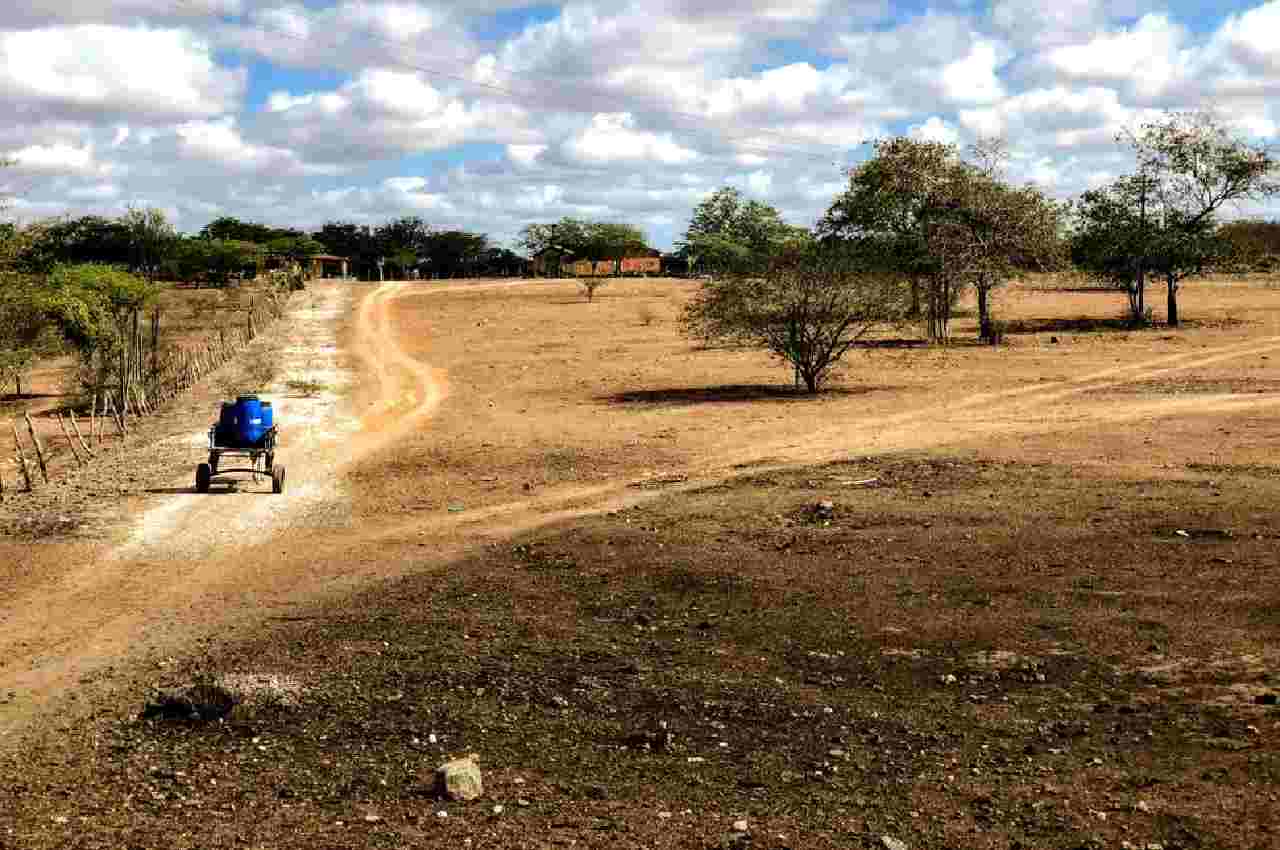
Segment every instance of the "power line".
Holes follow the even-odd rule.
[[[784,132],[763,128],[735,131],[724,128],[707,127],[708,117],[697,113],[663,108],[664,115],[697,123],[699,129],[733,140],[741,150],[807,158],[839,166],[842,155],[849,149],[832,145],[822,145],[838,152],[835,157],[803,150],[782,148],[757,142],[741,140],[748,137],[771,136],[788,139],[793,138]],[[399,59],[389,59],[381,62],[382,66],[408,69],[433,77],[450,80],[471,88],[489,91],[502,95],[519,105],[523,102],[544,100],[538,93],[519,91],[510,87],[476,80],[466,75]],[[305,44],[313,43],[313,36],[282,27],[270,26],[259,21],[253,25],[240,23],[246,29],[275,34]],[[618,112],[621,98],[606,92],[581,89],[577,91],[593,100],[602,98],[610,100],[611,111]],[[363,38],[400,51],[407,45],[371,32],[365,34]],[[562,89],[569,89],[562,82],[533,76],[530,80]],[[597,104],[589,110],[558,104],[554,108],[570,112],[602,111]],[[511,76],[517,72],[496,64],[491,66]],[[175,4],[190,7],[191,0],[175,0]],[[850,148],[869,144],[868,140],[859,140]],[[338,47],[336,39],[330,47]]]

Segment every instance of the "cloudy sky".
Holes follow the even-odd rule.
[[[24,220],[66,213],[116,214],[130,204],[160,206],[188,233],[221,214],[306,229],[330,220],[379,221],[416,214],[438,227],[473,229],[509,244],[524,224],[572,216],[637,223],[663,249],[683,230],[693,205],[720,185],[731,184],[778,207],[792,223],[812,225],[844,183],[841,170],[867,156],[866,139],[905,133],[964,144],[978,135],[1004,134],[1013,150],[1013,172],[1064,197],[1122,172],[1130,162],[1114,135],[1165,109],[1211,109],[1245,136],[1272,143],[1280,129],[1280,2],[1155,3],[1144,0],[1011,0],[892,3],[876,0],[668,0],[530,5],[516,0],[5,0],[0,15],[0,153],[17,164],[0,174],[0,189],[15,197],[8,214]]]

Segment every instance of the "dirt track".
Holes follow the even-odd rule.
[[[396,309],[411,301],[418,308],[443,295],[550,285],[514,282],[430,287],[397,283],[359,290],[319,284],[316,303],[298,314],[289,355],[301,362],[323,357],[336,385],[318,400],[286,399],[276,407],[286,435],[280,452],[289,470],[289,492],[283,499],[259,494],[268,487],[244,485],[236,496],[199,497],[189,493],[188,474],[167,483],[172,492],[147,498],[124,538],[105,544],[74,542],[35,547],[33,579],[3,601],[4,651],[0,690],[18,695],[0,713],[3,735],[17,728],[81,678],[120,664],[141,669],[185,648],[198,635],[223,634],[312,598],[359,587],[365,580],[423,570],[422,554],[441,565],[481,539],[500,537],[570,518],[645,503],[673,491],[697,489],[752,468],[759,470],[895,451],[963,444],[1015,435],[1086,433],[1119,423],[1146,423],[1192,414],[1197,418],[1270,409],[1280,405],[1280,394],[1200,394],[1179,398],[1158,397],[1118,406],[1106,400],[1104,390],[1280,352],[1280,337],[1248,338],[1088,371],[1082,375],[915,403],[891,413],[846,405],[819,427],[742,426],[729,441],[710,435],[664,485],[646,488],[642,468],[590,481],[554,484],[526,497],[482,499],[463,512],[370,516],[354,503],[346,474],[416,434],[451,394],[446,371],[415,356],[411,339],[396,322]],[[360,381],[346,368],[337,344],[342,340],[359,360]],[[203,430],[188,435],[189,452],[198,456]],[[344,330],[342,323],[354,310],[355,326]]]

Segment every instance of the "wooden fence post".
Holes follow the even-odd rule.
[[[69,416],[72,427],[81,446],[88,457],[92,458],[94,454],[88,443],[85,440],[80,430],[73,410],[69,410]]]
[[[38,462],[44,482],[47,484],[49,479],[43,447],[35,430],[34,425],[28,411],[24,417],[34,443]]]
[[[126,424],[122,416],[117,409],[113,399],[109,399],[110,413],[116,425],[119,435],[123,437],[128,433]]]
[[[15,445],[17,459],[19,463],[19,467],[23,477],[26,491],[30,493],[33,489],[31,476],[27,460],[22,447],[16,421],[14,419],[11,423]]]
[[[82,459],[63,418],[60,413],[56,413],[52,414],[57,418],[60,428],[77,463],[77,467],[82,467],[86,461]]]

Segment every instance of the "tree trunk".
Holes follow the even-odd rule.
[[[1179,319],[1177,301],[1177,293],[1178,285],[1176,279],[1173,275],[1167,275],[1167,322],[1169,327],[1178,327],[1180,323]]]
[[[1133,324],[1142,325],[1147,319],[1147,268],[1138,268],[1138,279],[1134,281],[1135,287],[1133,306]]]
[[[989,289],[985,284],[980,283],[977,287],[978,304],[980,331],[980,340],[989,340],[991,337],[991,326],[988,301]]]
[[[912,277],[910,283],[910,304],[907,318],[918,319],[921,314],[920,282],[918,278]]]

